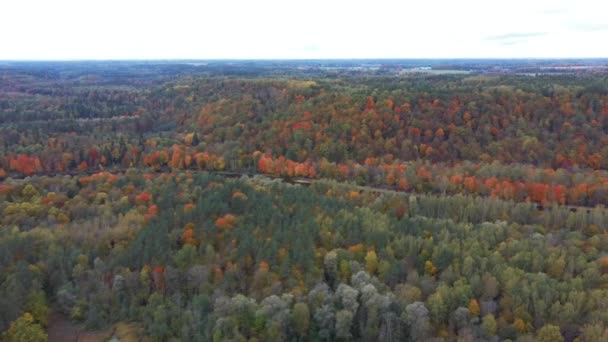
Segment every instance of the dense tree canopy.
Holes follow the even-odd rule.
[[[2,341],[45,341],[50,328],[49,312],[63,316],[86,329],[102,329],[121,322],[133,322],[140,334],[154,341],[322,341],[345,340],[371,341],[474,340],[603,341],[608,335],[608,159],[608,95],[605,75],[400,75],[323,71],[268,74],[253,67],[245,70],[183,67],[110,65],[99,70],[79,65],[46,69],[30,66],[0,69],[0,317]]]

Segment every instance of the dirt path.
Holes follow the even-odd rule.
[[[210,171],[188,170],[180,170],[193,173],[205,172],[222,176],[229,178],[239,178],[243,176],[252,177],[261,177],[269,179],[278,179],[286,183],[297,184],[305,186],[310,186],[313,182],[321,180],[332,180],[330,179],[316,179],[305,177],[289,177],[277,176],[247,172],[229,171]],[[362,185],[356,185],[345,182],[336,181],[336,185],[347,187],[361,191],[377,193],[402,194],[438,196],[438,194],[428,193],[418,193],[400,190],[384,186]],[[90,169],[86,171],[78,171],[72,170],[60,173],[45,174],[38,174],[32,176],[45,176],[49,177],[62,176],[78,176],[91,175],[100,172],[106,171],[112,174],[125,174],[127,169],[109,169],[105,170],[95,169]],[[566,205],[557,205],[562,208],[566,208],[572,212],[582,211],[590,213],[593,209],[603,211],[608,209],[608,208],[603,206],[596,206],[594,207],[588,206]],[[535,203],[538,210],[542,211],[552,206],[551,204],[544,206],[545,205]],[[153,171],[158,174],[171,173],[171,169],[165,168],[164,169]],[[16,175],[11,179],[16,180],[22,180],[29,177],[21,175]],[[467,194],[474,197],[482,197],[482,196],[474,194]],[[446,194],[450,196],[455,194]]]
[[[62,314],[56,311],[52,311],[49,316],[48,327],[48,342],[77,342],[81,333],[82,333],[82,329],[71,322]]]
[[[139,325],[131,323],[120,322],[104,329],[95,331],[85,330],[82,325],[74,324],[64,315],[57,311],[52,311],[49,315],[48,327],[47,331],[48,335],[48,342],[98,342],[107,341],[114,337],[119,341],[140,341],[143,335],[143,331]]]

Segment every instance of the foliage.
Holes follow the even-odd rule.
[[[6,340],[44,340],[49,306],[89,328],[102,328],[120,322],[138,322],[150,340],[222,341],[443,340],[562,340],[600,341],[606,337],[608,297],[608,211],[607,139],[608,101],[601,75],[509,76],[423,76],[383,77],[385,71],[363,77],[346,72],[301,74],[297,77],[225,75],[209,66],[207,75],[188,67],[145,76],[119,65],[115,76],[78,65],[50,74],[25,66],[5,71],[0,89],[0,308],[0,330]]]

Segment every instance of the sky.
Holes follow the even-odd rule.
[[[1,0],[0,5],[0,60],[159,59],[313,59],[336,58],[561,58],[608,57],[608,0],[522,0],[499,1],[493,0],[394,0],[357,1],[325,0],[292,1],[288,0],[173,0],[167,1],[145,0]]]

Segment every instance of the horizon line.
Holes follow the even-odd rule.
[[[311,58],[91,58],[41,59],[34,58],[12,59],[0,59],[0,63],[13,62],[136,62],[159,61],[357,61],[380,60],[392,61],[435,60],[439,61],[462,60],[608,60],[608,56],[604,57],[349,57]]]

